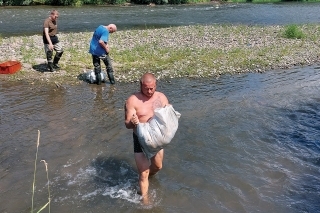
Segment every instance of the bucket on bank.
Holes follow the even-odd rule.
[[[21,68],[21,63],[18,61],[7,61],[0,64],[0,74],[13,74],[20,70]]]
[[[0,64],[0,74],[13,74],[17,72],[21,69],[21,63],[18,61],[7,61]]]

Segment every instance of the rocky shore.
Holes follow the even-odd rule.
[[[111,35],[110,40],[111,51],[110,55],[113,60],[116,82],[130,82],[138,80],[143,73],[148,71],[153,73],[160,79],[167,79],[179,77],[217,77],[224,74],[234,74],[248,72],[262,72],[274,69],[285,69],[295,66],[304,66],[320,63],[320,25],[299,25],[305,37],[301,39],[290,39],[282,37],[286,26],[277,26],[212,25],[208,26],[186,26],[156,29],[136,30],[121,30]],[[41,35],[0,38],[0,62],[8,60],[19,60],[23,66],[22,70],[13,75],[0,75],[0,79],[11,81],[26,81],[32,83],[40,83],[53,82],[74,84],[82,81],[85,73],[92,69],[91,56],[88,52],[89,43],[93,32],[69,33],[59,32],[59,38],[64,46],[65,52],[61,60],[62,70],[50,74],[46,69],[46,64]]]

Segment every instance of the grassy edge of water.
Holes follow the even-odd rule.
[[[111,35],[110,42],[116,81],[129,82],[137,81],[142,74],[148,71],[153,73],[160,79],[167,79],[181,77],[217,77],[224,74],[235,74],[249,72],[261,72],[274,69],[285,69],[299,65],[311,65],[319,62],[320,56],[320,24],[306,24],[297,26],[305,36],[300,39],[283,37],[287,26],[258,26],[236,25],[206,25],[186,26],[157,29],[131,30],[119,31]],[[9,81],[26,81],[32,83],[46,83],[53,82],[60,84],[66,83],[70,84],[82,82],[84,72],[92,69],[91,55],[87,52],[92,32],[81,32],[79,33],[60,33],[59,37],[64,45],[65,52],[61,60],[62,70],[53,73],[43,72],[36,68],[44,64],[45,58],[41,35],[0,38],[0,49],[3,50],[0,56],[0,61],[16,59],[22,62],[23,66],[21,71],[13,75],[0,76]]]

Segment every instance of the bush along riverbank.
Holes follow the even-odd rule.
[[[217,77],[224,74],[233,74],[249,72],[262,72],[274,69],[285,69],[295,66],[300,66],[316,64],[320,61],[320,25],[263,26],[225,25],[214,25],[210,26],[186,26],[155,29],[118,31],[110,36],[110,55],[113,60],[116,82],[130,82],[137,81],[144,72],[152,72],[160,79],[167,79],[181,77]],[[19,60],[23,65],[22,70],[13,75],[0,75],[2,79],[13,81],[23,81],[34,83],[57,82],[61,84],[66,83],[70,84],[81,82],[85,72],[93,69],[91,56],[88,52],[92,32],[70,33],[61,32],[58,37],[63,44],[65,51],[61,61],[62,70],[52,73],[46,71],[46,62],[41,35],[0,38],[0,61],[13,60]]]

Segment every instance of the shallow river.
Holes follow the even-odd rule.
[[[164,168],[150,183],[151,206],[147,207],[140,204],[137,194],[137,174],[133,156],[132,133],[125,128],[123,105],[129,94],[138,89],[138,83],[96,86],[83,83],[76,86],[65,85],[59,88],[52,86],[37,87],[21,83],[0,82],[0,213],[31,212],[32,187],[37,147],[37,137],[40,130],[34,202],[34,208],[38,209],[48,201],[47,176],[42,159],[48,163],[48,177],[50,181],[51,212],[206,212],[275,212],[279,213],[298,212],[320,212],[320,93],[320,65],[307,67],[268,72],[261,74],[245,74],[233,76],[224,76],[218,79],[175,79],[158,82],[158,90],[165,93],[176,110],[182,114],[178,131],[174,139],[165,151]],[[61,14],[59,28],[62,32],[73,31],[91,31],[103,20],[116,23],[120,29],[143,28],[178,25],[223,23],[264,24],[320,23],[319,4],[294,4],[228,4],[217,8],[213,5],[184,6],[134,7],[112,8],[108,7],[58,8]],[[0,27],[2,35],[32,34],[40,33],[43,20],[51,7],[20,7],[16,8],[0,8]]]
[[[152,204],[150,212],[318,212],[320,208],[320,97],[319,93],[320,83],[319,66],[277,71],[272,71],[261,74],[245,74],[233,76],[224,76],[218,79],[173,79],[169,82],[165,81],[158,81],[158,90],[165,93],[176,110],[182,114],[178,131],[174,139],[165,151],[164,168],[155,178],[151,179],[150,192]],[[1,102],[0,185],[0,212],[30,212],[31,205],[33,176],[38,129],[40,132],[40,143],[38,155],[34,204],[36,210],[46,203],[48,198],[47,179],[44,165],[40,160],[47,160],[52,201],[51,212],[138,212],[147,208],[139,203],[139,198],[136,194],[137,184],[137,174],[133,157],[132,131],[125,129],[123,105],[129,94],[138,89],[138,83],[96,86],[84,83],[78,86],[48,87],[39,88],[28,85],[0,82],[0,93]]]
[[[285,25],[294,23],[298,24],[313,23],[320,23],[320,3],[304,3],[290,2],[292,3],[272,4],[224,4],[217,6],[215,4],[185,5],[165,5],[152,7],[144,6],[112,7],[105,6],[95,7],[90,6],[78,7],[56,7],[60,13],[58,24],[60,32],[84,32],[86,31],[93,32],[98,25],[103,24],[114,23],[118,26],[118,30],[154,28],[186,25],[209,24],[238,24],[261,25]],[[0,7],[0,35],[5,36],[20,35],[41,34],[43,22],[48,15],[52,7],[37,6],[35,7],[27,6],[29,7]]]

